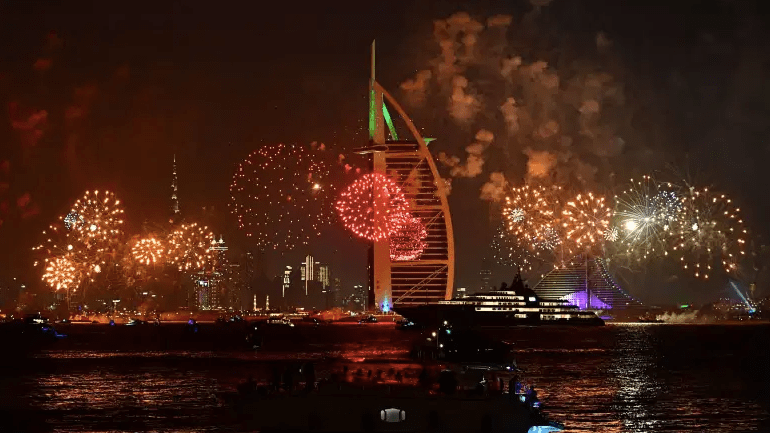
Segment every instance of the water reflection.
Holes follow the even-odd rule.
[[[215,380],[199,372],[177,371],[171,368],[134,368],[121,365],[120,372],[109,369],[98,369],[94,371],[78,371],[65,374],[48,374],[37,377],[34,381],[34,390],[28,397],[34,407],[41,409],[49,425],[58,429],[81,431],[85,429],[128,429],[151,430],[168,426],[168,419],[173,417],[173,425],[187,429],[182,431],[201,431],[213,416],[218,403],[215,394],[218,388]]]
[[[770,333],[749,327],[737,329],[711,326],[652,325],[640,326],[610,326],[589,329],[525,328],[504,331],[497,336],[515,344],[519,365],[525,370],[524,380],[536,386],[545,409],[553,418],[564,422],[571,432],[615,432],[750,431],[770,415],[767,404],[757,392],[770,389],[764,367],[753,370],[756,374],[746,374],[754,359],[767,359]],[[301,347],[287,342],[262,352],[177,350],[144,352],[128,351],[109,351],[96,347],[67,348],[38,353],[23,370],[5,372],[0,385],[8,386],[15,398],[0,399],[0,412],[13,413],[11,404],[23,404],[51,430],[68,431],[170,431],[191,432],[210,431],[233,425],[215,394],[234,390],[237,384],[252,374],[257,379],[270,377],[272,365],[316,359],[319,377],[347,368],[352,381],[360,368],[364,376],[382,371],[384,380],[396,380],[393,371],[403,371],[403,381],[413,381],[420,367],[406,359],[415,336],[384,327],[332,327],[328,331],[310,330],[312,334]]]
[[[646,325],[630,326],[619,327],[617,342],[617,347],[609,373],[617,390],[612,409],[622,419],[623,431],[632,432],[643,432],[655,430],[660,419],[660,413],[657,407],[658,396],[665,391],[663,384],[655,376],[658,355],[655,351],[655,338],[650,331],[653,327]]]

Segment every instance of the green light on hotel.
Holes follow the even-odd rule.
[[[383,101],[383,106],[382,106],[384,118],[390,132],[392,139],[397,141],[398,137],[391,117],[389,112],[384,102]]]

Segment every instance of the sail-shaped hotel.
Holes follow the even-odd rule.
[[[400,105],[375,79],[375,46],[372,42],[369,119],[369,144],[355,152],[369,155],[371,172],[385,174],[401,186],[411,207],[411,214],[420,220],[427,230],[427,236],[422,254],[412,260],[401,261],[391,260],[389,240],[375,241],[369,253],[370,308],[388,312],[395,305],[410,305],[431,303],[451,299],[454,285],[455,260],[453,232],[447,197],[447,188],[438,173],[436,165],[428,148],[429,139],[423,137]],[[394,121],[400,121],[407,128],[409,138],[399,137]],[[389,106],[398,117],[391,117]]]

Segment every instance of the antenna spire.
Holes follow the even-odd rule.
[[[172,217],[176,219],[180,213],[179,205],[177,193],[178,188],[177,175],[177,170],[176,166],[175,153],[173,157],[173,162],[172,191],[171,199],[172,203],[172,209],[173,213]]]
[[[369,137],[370,141],[374,141],[377,127],[377,111],[375,89],[375,42],[373,39],[371,46],[371,67],[370,78],[369,101]]]

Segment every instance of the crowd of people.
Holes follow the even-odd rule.
[[[532,409],[540,409],[540,402],[534,385],[523,383],[517,375],[513,375],[506,381],[504,375],[497,375],[487,372],[474,376],[470,383],[466,375],[461,376],[464,380],[459,380],[456,372],[446,369],[439,372],[436,382],[436,372],[424,367],[419,372],[407,370],[387,369],[365,370],[361,368],[352,370],[345,364],[341,370],[333,371],[328,378],[322,379],[334,383],[348,382],[353,383],[392,384],[403,384],[407,381],[413,383],[416,373],[416,385],[421,388],[446,395],[452,395],[461,390],[477,396],[502,395],[507,394],[511,399],[515,399]],[[252,377],[237,387],[241,395],[256,395],[277,392],[293,392],[300,391],[311,392],[317,388],[319,381],[313,361],[298,365],[283,365],[277,364],[272,366],[272,376],[268,384],[260,387]]]

